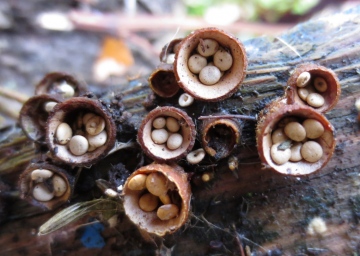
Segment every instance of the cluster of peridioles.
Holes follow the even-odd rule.
[[[273,102],[260,113],[257,129],[257,144],[261,160],[277,172],[287,175],[307,175],[316,172],[325,166],[330,159],[334,151],[336,142],[334,132],[334,128],[324,115],[324,113],[330,110],[335,106],[339,99],[341,89],[338,79],[333,71],[324,67],[311,63],[305,63],[298,66],[294,71],[290,77],[287,84],[287,90],[285,96]]]
[[[115,125],[110,114],[97,100],[82,96],[87,90],[87,86],[70,75],[62,73],[55,72],[47,75],[39,82],[35,89],[35,96],[31,97],[23,106],[20,112],[20,124],[27,137],[34,142],[37,150],[42,151],[46,150],[50,151],[46,158],[34,159],[21,175],[19,181],[19,185],[22,198],[37,206],[48,209],[54,209],[67,202],[72,196],[74,185],[73,167],[87,166],[95,163],[104,157],[114,147],[116,131]]]
[[[242,43],[233,36],[216,28],[198,29],[184,38],[174,40],[164,47],[160,56],[161,64],[149,77],[149,85],[156,95],[165,100],[178,97],[178,107],[168,105],[154,108],[145,116],[138,129],[137,140],[145,154],[154,161],[152,164],[143,166],[130,175],[123,187],[123,199],[125,212],[133,223],[139,228],[147,232],[161,236],[174,232],[186,223],[189,215],[191,194],[189,175],[180,165],[180,161],[186,161],[186,165],[197,165],[206,157],[215,161],[229,157],[240,141],[242,127],[238,117],[223,113],[205,119],[185,112],[196,100],[210,104],[229,98],[239,89],[246,75],[247,57]],[[47,146],[50,152],[50,162],[42,165],[29,166],[22,176],[20,183],[22,196],[34,204],[51,209],[70,199],[75,182],[69,171],[70,167],[95,164],[107,155],[115,145],[116,127],[111,115],[98,100],[86,97],[80,97],[85,87],[69,75],[55,73],[43,79],[37,89],[40,94],[29,100],[23,107],[20,122],[27,136],[38,144]],[[329,160],[335,148],[334,129],[323,113],[334,107],[340,95],[340,86],[334,72],[324,67],[308,63],[297,67],[288,80],[288,87],[285,96],[272,102],[258,115],[256,133],[258,150],[261,161],[276,171],[285,175],[304,175],[312,173],[323,167]],[[198,133],[201,147],[193,149]],[[238,165],[229,163],[229,169],[234,170]],[[206,173],[203,180],[211,179],[211,174]],[[179,96],[180,89],[184,92]]]
[[[297,66],[288,81],[288,89],[285,96],[272,102],[260,113],[256,130],[257,144],[260,157],[263,163],[279,173],[286,175],[306,175],[317,171],[326,165],[333,153],[335,146],[334,129],[323,114],[335,106],[339,98],[340,92],[340,85],[334,72],[324,67],[310,63]],[[179,96],[178,105],[182,108],[186,108],[196,100],[206,102],[217,102],[230,97],[239,88],[246,74],[247,62],[246,55],[242,44],[229,34],[214,28],[196,30],[185,38],[175,39],[165,46],[160,56],[160,60],[164,62],[149,76],[149,83],[155,94],[163,98],[171,98],[178,94],[179,89],[185,92]],[[157,162],[175,162],[185,156],[189,164],[199,164],[206,155],[216,160],[229,156],[239,141],[241,134],[241,126],[236,118],[231,118],[231,115],[221,114],[215,118],[209,118],[202,122],[198,129],[203,147],[190,152],[193,142],[187,142],[179,147],[176,152],[170,152],[153,141],[149,134],[152,130],[151,123],[158,116],[172,116],[181,110],[171,107],[158,107],[151,112],[143,122],[138,134],[138,139],[145,153]],[[187,120],[181,130],[184,138],[193,133],[193,122],[200,124],[199,120],[193,120],[185,112],[176,118],[181,122]],[[221,132],[222,142],[227,141],[220,151],[216,146],[217,137]],[[190,104],[184,104],[184,97]]]
[[[221,30],[214,28],[207,28],[195,31],[184,38],[172,40],[169,44],[164,47],[160,57],[161,63],[155,71],[149,76],[149,84],[154,93],[165,100],[177,97],[179,107],[169,106],[158,107],[149,112],[140,125],[138,133],[138,141],[146,154],[154,160],[156,168],[171,170],[166,175],[168,179],[173,179],[173,175],[179,172],[180,167],[177,162],[184,161],[191,165],[198,165],[206,156],[213,157],[214,161],[227,157],[239,142],[241,134],[240,127],[238,120],[221,117],[204,121],[201,126],[195,128],[195,123],[202,123],[198,118],[187,113],[187,108],[196,101],[209,102],[218,102],[232,96],[239,87],[245,77],[245,71],[247,67],[247,60],[244,47],[241,42],[231,35]],[[179,194],[182,204],[177,204],[178,215],[168,220],[162,220],[156,213],[166,204],[160,199],[155,201],[155,208],[144,213],[142,199],[150,193],[147,187],[135,191],[128,187],[132,180],[141,176],[134,176],[124,187],[125,209],[130,219],[142,229],[160,235],[174,232],[184,224],[188,215],[185,211],[189,211],[190,189],[189,180],[185,179],[175,186],[166,189],[167,193],[174,194]],[[202,147],[193,150],[196,138],[197,130],[200,130]],[[172,130],[167,124],[167,120],[177,122],[176,129]],[[172,136],[177,136],[179,143],[172,143]],[[207,174],[203,176],[204,181],[212,176]],[[154,166],[150,165],[143,168],[149,168],[153,170]],[[186,188],[186,193],[181,191],[181,187]],[[182,175],[188,176],[186,172],[181,171]],[[223,136],[220,143],[219,134]],[[180,89],[184,92],[179,95]]]

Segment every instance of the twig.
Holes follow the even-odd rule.
[[[73,11],[68,14],[70,19],[77,28],[95,31],[118,31],[119,29],[133,31],[145,31],[174,30],[178,28],[183,31],[197,29],[203,27],[214,26],[210,24],[203,19],[186,16],[187,17],[162,16],[140,15],[135,15],[130,17],[126,15],[121,15],[121,13],[96,14],[82,11]],[[294,26],[294,24],[278,25],[265,23],[243,22],[244,21],[231,24],[225,26],[217,25],[217,27],[234,32],[246,32],[270,35],[276,35]]]
[[[136,108],[128,109],[127,111],[132,114],[136,114],[141,113],[145,111],[144,107],[138,107],[140,108]]]
[[[125,143],[121,142],[116,142],[114,147],[111,149],[107,155],[109,155],[120,150],[127,148],[132,148],[137,146],[138,145],[134,142],[130,142],[130,141]]]
[[[243,115],[230,115],[226,114],[228,115],[211,116],[213,115],[209,116],[201,116],[197,119],[201,120],[208,119],[225,118],[234,118],[247,120],[256,121],[257,119],[257,118],[253,116]]]
[[[239,247],[240,254],[241,256],[245,256],[245,253],[241,242],[240,238],[236,233],[235,235],[236,241]]]
[[[261,249],[265,252],[266,252],[266,249],[259,244],[256,243],[252,241],[244,236],[239,234],[239,233],[235,231],[235,233],[238,237],[243,239],[248,242]]]
[[[0,113],[1,113],[15,120],[17,120],[19,117],[19,112],[10,105],[5,103],[5,102],[0,101]]]
[[[142,100],[146,98],[147,96],[148,95],[141,94],[141,95],[129,98],[122,100],[122,102],[124,105],[129,104],[133,104],[137,103]]]
[[[24,151],[22,151],[15,155],[11,156],[11,158],[6,158],[0,159],[0,174],[2,175],[8,173],[9,173],[14,170],[19,166],[28,162],[35,158],[36,155],[33,148],[31,148]]]
[[[11,99],[12,99],[19,102],[20,103],[25,103],[29,98],[30,97],[26,95],[19,92],[20,91],[15,91],[7,88],[1,87],[0,88],[0,95],[6,98]]]
[[[302,57],[295,48],[288,43],[286,41],[279,37],[274,37],[281,42],[289,48],[290,48],[290,50],[294,52],[296,55],[302,59]]]
[[[235,237],[238,241],[242,241],[239,239],[243,239],[248,242],[259,248],[265,252],[266,252],[266,249],[259,244],[256,243],[252,241],[244,236],[239,234],[236,230],[236,228],[237,227],[233,226],[234,232],[231,232],[227,230],[221,228],[217,226],[210,222],[202,215],[199,217],[192,215],[194,217],[198,220],[203,222],[209,226],[213,228],[221,231],[231,235],[231,236],[235,236]],[[246,254],[242,254],[240,255],[244,255]],[[243,246],[239,247],[242,248],[242,247]],[[242,251],[243,253],[245,252],[243,251]]]

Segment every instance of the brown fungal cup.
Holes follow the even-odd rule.
[[[288,80],[287,84],[293,92],[294,95],[287,95],[290,97],[294,97],[293,100],[299,104],[308,106],[313,107],[316,111],[323,112],[323,113],[332,109],[337,103],[340,97],[341,89],[339,81],[335,73],[331,70],[322,66],[312,63],[305,63],[296,67],[296,68]],[[315,92],[318,96],[322,97],[324,102],[321,106],[311,106],[312,103],[309,104],[309,98],[305,95],[303,96],[300,90],[303,90],[304,88],[313,93]],[[310,80],[307,85],[303,88],[301,88],[297,85],[298,79],[300,80],[299,76],[303,75],[308,72],[310,75]],[[314,86],[315,79],[323,79],[325,85],[326,83],[326,89],[318,91]]]
[[[240,141],[241,134],[241,130],[239,125],[236,121],[229,119],[225,119],[220,117],[217,119],[209,119],[204,121],[202,127],[202,133],[201,137],[204,150],[210,155],[216,159],[220,159],[229,156],[232,151]]]
[[[35,95],[46,94],[54,94],[62,96],[65,99],[79,96],[83,94],[88,90],[86,84],[79,81],[72,76],[68,74],[59,72],[53,72],[46,75],[36,86],[35,91]],[[61,84],[65,82],[66,85],[62,91]]]
[[[241,42],[240,42],[233,36],[215,28],[204,28],[195,31],[182,40],[179,50],[176,52],[174,66],[175,75],[180,87],[196,99],[207,101],[218,101],[229,97],[238,89],[245,77],[245,73],[247,66],[247,60],[245,50]],[[205,57],[207,64],[204,68],[206,68],[207,72],[200,72],[199,75],[191,71],[188,66],[189,60],[194,55],[198,55],[199,51],[196,49],[200,46],[203,50],[208,48],[204,41],[209,39],[219,43],[215,48],[228,56],[229,54],[232,58],[231,64],[225,68],[225,71],[213,70],[216,65],[215,56],[218,53]],[[204,84],[201,80],[201,73],[213,75],[213,74],[217,74],[215,80],[211,79],[211,83],[206,79],[209,85]],[[220,62],[225,61],[225,58],[220,58]],[[210,65],[210,63],[214,63],[215,65]],[[200,59],[204,60],[200,55]]]
[[[262,162],[281,174],[298,176],[312,174],[325,166],[330,159],[334,151],[336,143],[334,135],[334,128],[324,115],[308,106],[296,104],[287,105],[287,100],[284,98],[273,102],[262,111],[259,116],[256,132],[257,144],[259,155]],[[305,139],[303,139],[303,127],[295,135],[299,135],[299,139],[292,134],[296,130],[295,126],[299,126],[306,127],[305,122],[310,120],[323,127],[320,137],[313,138],[307,130],[305,134]],[[293,148],[290,148],[289,142],[295,146],[300,144],[302,150],[298,149],[299,160],[289,160],[288,153],[293,158]],[[284,162],[280,163],[279,159],[275,159],[272,150],[278,150],[280,158],[288,157]],[[305,150],[304,144],[309,145],[315,144],[316,148],[320,148],[320,153],[317,153],[316,150]],[[285,136],[285,139],[280,139],[280,142],[274,141],[276,136],[277,138]],[[279,128],[281,134],[284,130],[285,135],[279,135],[278,130]],[[308,156],[310,153],[310,159]]]
[[[186,155],[192,148],[195,142],[196,132],[195,126],[191,118],[183,111],[177,108],[165,106],[167,107],[158,107],[151,111],[143,120],[138,130],[138,134],[137,138],[144,152],[151,158],[159,162],[164,162],[175,161]],[[159,119],[157,118],[163,118],[166,120],[172,120],[174,125],[178,126],[178,130],[169,129],[168,125],[157,126],[154,121]],[[170,146],[169,142],[174,142]],[[174,137],[174,140],[169,139]]]
[[[174,232],[180,228],[187,221],[189,213],[190,207],[191,191],[187,175],[181,167],[177,165],[171,165],[154,163],[149,165],[142,167],[131,174],[125,183],[123,191],[124,205],[125,212],[129,219],[142,230],[159,236],[163,236]],[[136,190],[130,188],[129,185],[135,177],[139,175],[147,176],[149,180],[149,176],[154,174],[164,178],[166,195],[169,195],[169,201],[162,199],[157,199],[157,204],[153,207],[149,208],[141,206],[146,209],[142,209],[139,204],[143,204],[145,198],[145,203],[148,207],[150,205],[150,199],[146,198],[149,193],[147,187]],[[174,214],[166,214],[166,212],[171,212]],[[175,213],[171,210],[175,208]],[[151,200],[151,203],[155,200]]]
[[[73,176],[69,174],[67,170],[62,167],[52,164],[44,162],[45,163],[38,163],[30,164],[20,176],[19,179],[19,186],[21,198],[26,200],[34,205],[45,209],[52,210],[60,206],[68,201],[73,192],[73,188],[75,180]]]
[[[180,88],[176,80],[173,69],[173,65],[171,64],[161,64],[153,72],[149,77],[149,85],[152,90],[159,96],[165,98],[169,98],[173,96],[178,92]]]
[[[60,97],[56,95],[43,94],[43,95],[34,96],[30,98],[27,102],[25,102],[20,112],[19,121],[21,127],[28,138],[33,141],[38,143],[45,144],[46,126],[46,122],[48,118],[50,112],[54,105],[62,101]],[[47,103],[49,105],[47,108]]]
[[[58,104],[50,115],[47,122],[46,137],[47,144],[54,158],[69,165],[78,166],[85,166],[93,164],[107,155],[107,153],[114,147],[116,136],[116,126],[110,114],[98,100],[81,97],[75,97]],[[64,132],[60,132],[60,127],[65,126]],[[95,136],[99,136],[97,141],[92,142]]]
[[[178,49],[180,44],[183,39],[184,38],[177,38],[179,39],[174,39],[167,44],[163,47],[159,56],[161,62],[167,62],[168,55],[175,54]]]

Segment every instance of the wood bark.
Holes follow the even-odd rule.
[[[16,193],[16,177],[35,153],[32,143],[28,142],[18,130],[10,132],[11,136],[2,145],[1,153],[2,199],[3,224],[0,230],[0,246],[2,255],[78,255],[84,252],[99,255],[125,254],[139,255],[245,255],[250,252],[254,255],[356,255],[360,253],[360,193],[359,128],[358,113],[354,105],[356,99],[360,97],[360,7],[331,16],[318,18],[298,25],[277,38],[261,37],[244,42],[249,62],[246,79],[235,95],[219,103],[197,102],[186,110],[191,116],[218,114],[244,114],[255,116],[264,106],[277,97],[283,95],[287,80],[296,65],[306,62],[313,62],[332,69],[338,75],[342,89],[342,95],[336,107],[326,115],[335,128],[337,143],[335,152],[329,163],[317,173],[304,177],[294,177],[281,175],[273,171],[262,168],[255,144],[255,121],[244,121],[241,143],[233,154],[238,159],[239,167],[235,172],[228,169],[228,159],[217,161],[210,158],[203,164],[193,168],[180,161],[191,172],[211,171],[216,175],[213,181],[201,187],[192,184],[192,213],[187,226],[173,235],[151,241],[144,240],[133,224],[129,223],[123,213],[119,213],[119,223],[116,229],[107,227],[101,234],[107,244],[101,249],[91,249],[84,247],[79,237],[83,228],[80,224],[88,223],[90,217],[85,217],[77,222],[49,235],[38,237],[36,229],[54,213],[43,212],[19,200]],[[149,91],[145,78],[130,82],[126,89],[113,89],[106,92],[100,89],[93,88],[103,101],[115,104],[110,95],[121,95],[122,115],[118,120],[120,137],[135,140],[136,130],[142,118],[148,111],[141,103],[145,101],[154,105],[177,105],[175,98],[167,100],[147,97]],[[323,235],[310,236],[307,232],[308,223],[315,217],[320,217],[326,222],[327,230]],[[130,114],[125,124],[129,126],[128,130],[121,126],[121,119]],[[135,157],[139,150],[130,151],[127,156]],[[21,150],[9,159],[3,160],[17,150]],[[113,107],[113,115],[119,111]],[[113,163],[113,158],[106,160]]]

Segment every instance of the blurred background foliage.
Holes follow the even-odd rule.
[[[210,18],[211,15],[216,9],[222,11],[236,11],[239,19],[252,20],[252,21],[263,20],[270,22],[276,22],[284,16],[289,14],[296,15],[303,15],[319,4],[320,0],[256,0],[252,1],[238,0],[228,0],[224,1],[220,0],[184,0],[184,4],[186,5],[188,14],[191,15],[202,16]]]

